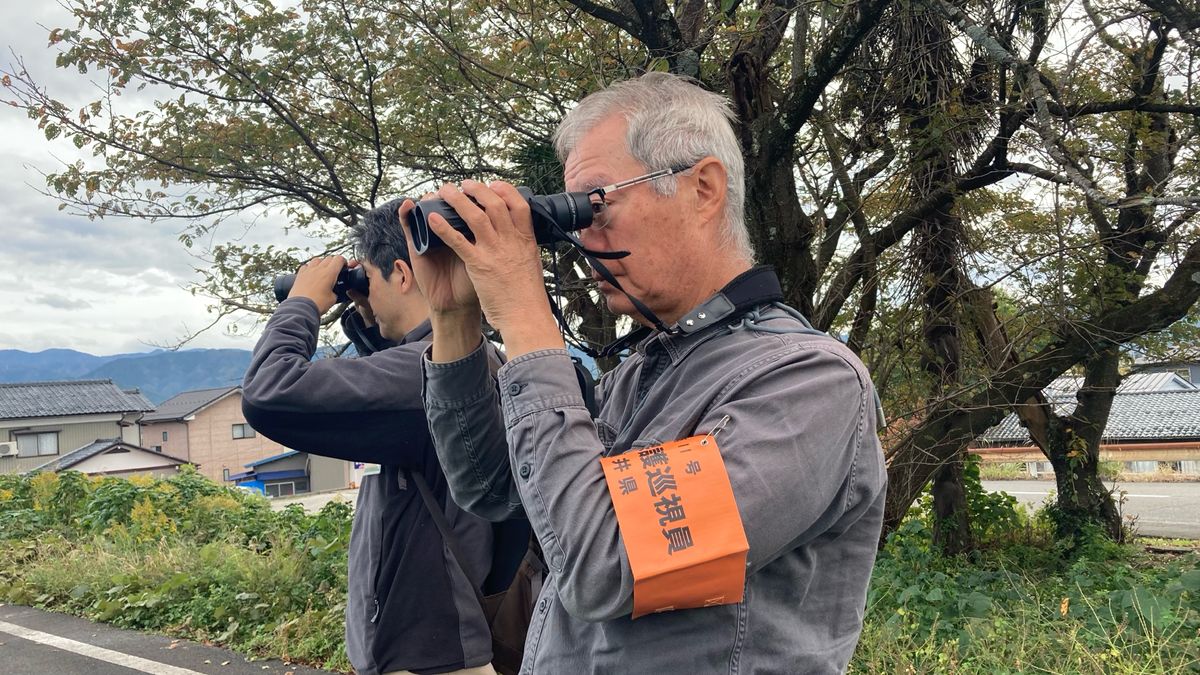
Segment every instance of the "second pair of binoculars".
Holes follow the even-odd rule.
[[[591,226],[594,215],[594,201],[589,192],[565,192],[546,195],[536,195],[526,187],[517,187],[518,191],[530,205],[535,239],[540,246],[550,246],[566,240],[566,234]],[[453,229],[463,234],[468,239],[474,242],[474,236],[467,224],[445,200],[436,198],[418,201],[409,213],[405,225],[410,230],[415,254],[420,255],[446,245],[428,226],[428,217],[433,214],[441,215]],[[347,289],[368,295],[368,285],[365,273],[361,267],[346,268],[341,271],[333,288],[339,302],[348,302]],[[295,279],[295,273],[278,277],[274,282],[274,293],[277,301],[281,302],[288,297]]]

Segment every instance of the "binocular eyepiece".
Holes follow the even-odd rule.
[[[353,290],[365,296],[368,295],[369,283],[364,269],[361,265],[353,268],[343,267],[334,283],[333,290],[339,303],[350,302],[347,290]],[[274,294],[277,301],[281,302],[287,298],[294,284],[296,274],[288,274],[277,277],[274,281]]]
[[[530,205],[535,238],[539,246],[547,246],[566,239],[564,234],[586,228],[592,224],[594,214],[590,195],[586,192],[566,192],[547,195],[535,195],[527,188],[519,186],[518,191]],[[466,223],[447,202],[441,199],[430,199],[417,202],[407,218],[416,254],[420,255],[431,249],[445,246],[444,242],[428,228],[427,217],[435,213],[441,215],[453,229],[461,233],[470,241],[474,241],[474,236]]]

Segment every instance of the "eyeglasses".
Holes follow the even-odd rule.
[[[661,169],[630,179],[594,189],[588,192],[590,198],[593,215],[593,229],[604,229],[607,225],[607,221],[602,217],[609,205],[606,198],[609,193],[631,187],[663,177],[679,174],[694,168],[695,164],[691,165]]]

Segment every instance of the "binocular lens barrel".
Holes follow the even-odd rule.
[[[352,290],[364,295],[368,295],[369,283],[364,267],[360,266],[354,268],[344,267],[339,274],[332,289],[336,296],[339,303],[350,302],[347,290]],[[288,274],[277,277],[274,281],[274,294],[277,301],[281,302],[289,296],[295,281],[296,274]]]
[[[548,195],[535,195],[527,188],[521,187],[517,190],[530,204],[535,236],[538,245],[549,245],[562,240],[553,227],[555,223],[563,232],[572,232],[591,226],[593,216],[590,195],[586,192],[559,193]],[[420,255],[433,248],[445,246],[444,241],[429,229],[427,218],[434,213],[441,215],[453,229],[461,233],[470,241],[474,241],[474,236],[466,223],[447,202],[441,199],[431,199],[418,202],[409,214],[407,219],[416,253]]]

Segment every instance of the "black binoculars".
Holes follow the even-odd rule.
[[[586,192],[566,192],[547,195],[535,195],[527,187],[517,187],[518,191],[530,205],[536,242],[543,247],[567,240],[565,234],[585,228],[592,224],[594,212],[590,194]],[[444,242],[429,229],[427,217],[435,213],[441,215],[454,229],[473,242],[474,237],[466,223],[447,202],[441,199],[428,199],[416,203],[407,218],[416,254],[420,255],[431,249],[445,246]]]
[[[547,195],[534,195],[529,188],[517,187],[518,191],[530,206],[536,242],[543,247],[568,240],[568,233],[589,227],[593,221],[595,207],[588,192],[566,192]],[[444,242],[428,228],[427,216],[436,213],[444,217],[451,227],[474,242],[474,236],[466,223],[446,201],[437,198],[419,201],[408,215],[406,224],[410,229],[416,255],[420,255],[431,249],[445,246]],[[360,266],[342,269],[333,287],[338,302],[350,302],[346,290],[353,290],[368,296],[368,282],[364,269]],[[277,301],[281,302],[288,297],[295,280],[295,273],[277,277],[274,281],[274,294]],[[377,207],[392,209],[393,201],[383,207]]]
[[[347,290],[353,290],[365,296],[368,295],[369,283],[364,269],[361,265],[356,267],[343,267],[334,284],[333,289],[339,303],[350,302]],[[275,278],[274,283],[274,294],[277,301],[281,302],[287,298],[294,284],[296,274],[288,274]]]

